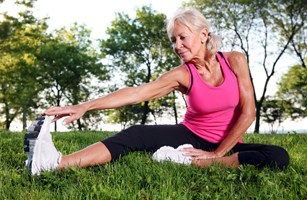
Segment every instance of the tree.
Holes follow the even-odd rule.
[[[285,106],[285,117],[289,117],[293,120],[306,117],[307,115],[307,84],[306,86],[307,80],[307,68],[301,65],[294,65],[289,69],[287,73],[286,73],[282,76],[280,81],[278,84],[279,88],[277,93],[278,97],[289,103]],[[306,63],[306,58],[305,61]]]
[[[219,0],[211,1],[196,0],[185,5],[191,5],[202,11],[208,19],[215,20],[213,26],[222,37],[225,45],[224,49],[231,51],[237,47],[245,54],[250,71],[251,80],[255,91],[255,85],[251,71],[253,67],[262,66],[265,76],[262,93],[259,99],[254,91],[254,97],[256,105],[256,119],[254,132],[258,133],[260,128],[260,114],[266,94],[268,85],[271,79],[275,74],[277,65],[282,57],[292,42],[295,47],[298,41],[292,39],[305,27],[307,4],[302,0],[295,1],[275,0],[266,1],[258,0],[249,0],[243,1],[237,0],[223,1]],[[258,57],[260,52],[262,59]],[[259,64],[256,61],[263,60]]]
[[[17,1],[16,4],[22,4],[26,6],[26,10],[19,13],[19,17],[17,18],[9,16],[5,13],[3,15],[4,20],[0,22],[0,53],[1,57],[0,64],[0,99],[1,109],[0,113],[5,116],[6,129],[9,129],[12,121],[17,117],[23,114],[24,129],[26,126],[26,116],[35,113],[35,109],[38,107],[39,97],[38,95],[41,88],[35,87],[34,53],[38,44],[44,36],[43,33],[47,27],[44,19],[36,19],[31,12],[27,9],[33,7],[34,1],[22,2]]]
[[[115,109],[111,109],[103,110],[103,114],[108,117],[106,121],[109,122],[111,122],[113,124],[120,124],[123,129],[124,129],[128,126],[138,123],[142,117],[143,111],[142,104],[139,104],[135,105],[128,105],[120,107]],[[111,93],[117,91],[119,88],[117,84],[113,84],[109,86],[108,94],[109,93]]]
[[[263,104],[261,111],[261,115],[262,117],[264,122],[268,123],[271,127],[271,133],[276,133],[280,125],[284,120],[285,119],[283,115],[285,110],[285,106],[286,102],[282,100],[269,96],[267,96],[264,101]],[[277,124],[277,128],[276,126],[274,130],[274,125]]]
[[[124,85],[130,87],[138,86],[154,80],[158,77],[157,73],[165,72],[170,64],[166,62],[169,51],[165,49],[171,49],[171,45],[167,36],[165,25],[166,15],[157,13],[151,9],[151,7],[144,6],[140,9],[137,9],[135,19],[130,19],[129,16],[122,13],[117,13],[116,19],[111,22],[111,27],[106,30],[109,38],[105,40],[101,40],[101,51],[106,58],[111,61],[112,68],[117,75],[121,73],[121,77],[124,81]],[[144,124],[148,121],[148,113],[157,114],[157,103],[146,101],[137,105],[127,106],[123,108],[115,109],[118,113],[114,115],[118,117],[117,122],[121,119],[124,124],[127,124],[130,120]],[[137,117],[139,111],[141,107],[142,111],[142,117]],[[179,63],[179,58],[174,59]],[[128,116],[124,116],[125,112]]]
[[[43,86],[47,92],[46,93],[46,100],[52,105],[60,106],[60,102],[65,99],[65,92],[67,98],[72,98],[74,99],[73,103],[78,103],[77,101],[81,100],[80,98],[76,98],[76,95],[80,94],[81,89],[79,88],[82,81],[90,80],[95,77],[102,81],[108,79],[107,71],[100,61],[100,57],[96,51],[92,46],[92,42],[90,39],[90,33],[92,32],[83,25],[79,26],[75,23],[70,29],[69,31],[64,28],[58,30],[43,42],[39,45],[39,51],[36,55],[37,58],[36,63],[38,68],[36,81]],[[76,92],[76,94],[69,95],[68,91]],[[55,124],[55,130],[57,130],[56,123]]]
[[[173,70],[174,66],[178,66],[183,63],[182,62],[176,54],[174,53],[173,48],[169,48],[171,44],[167,43],[163,43],[164,45],[161,50],[161,54],[163,55],[159,61],[157,65],[156,74],[156,78],[162,74],[166,71],[168,71]],[[184,101],[186,102],[185,98],[183,94],[177,91],[172,91],[172,93],[165,96],[165,97],[152,101],[159,101],[161,106],[155,106],[161,109],[162,107],[163,111],[167,111],[167,116],[174,116],[175,122],[175,124],[178,124],[178,111],[177,107],[178,107],[176,102],[178,94],[180,93]],[[169,109],[166,108],[172,108],[172,111]],[[185,108],[188,107],[186,103]],[[163,116],[163,112],[159,112],[162,114]]]
[[[81,103],[79,102],[89,101],[94,96],[103,92],[103,88],[97,86],[93,86],[91,83],[92,79],[90,80],[82,80],[74,81],[79,84],[78,85],[70,84],[64,94],[65,97],[68,102],[67,104],[71,105],[75,105]],[[89,111],[84,114],[81,118],[69,124],[68,127],[70,129],[87,130],[92,129],[98,130],[99,121],[101,121],[100,111]]]
[[[275,13],[272,13],[273,18],[274,22],[274,26],[279,33],[282,37],[283,42],[290,41],[288,48],[291,54],[296,55],[299,61],[304,68],[306,68],[306,61],[303,60],[307,55],[307,28],[306,24],[307,12],[307,6],[306,1],[300,0],[284,1],[286,0],[279,1],[275,0],[273,5],[274,7]]]
[[[0,101],[3,104],[1,114],[5,115],[6,127],[7,131],[10,127],[10,125],[13,120],[20,115],[23,114],[22,120],[24,124],[23,128],[26,129],[26,116],[32,116],[36,113],[35,110],[39,105],[39,92],[43,89],[39,87],[36,87],[33,77],[30,76],[34,74],[33,71],[33,62],[34,58],[11,57],[10,55],[3,56],[0,62]]]

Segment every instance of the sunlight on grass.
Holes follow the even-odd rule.
[[[302,199],[307,198],[307,155],[306,134],[264,134],[256,135],[247,133],[244,137],[244,142],[274,144],[284,147],[290,153],[290,165],[285,171],[266,169],[256,170],[254,166],[244,167],[240,170],[230,169],[222,169],[218,166],[201,169],[194,166],[186,166],[169,162],[161,163],[151,160],[152,152],[134,152],[114,162],[101,166],[85,168],[71,167],[67,170],[57,170],[53,172],[44,172],[39,176],[31,176],[25,169],[22,163],[26,160],[26,156],[23,152],[23,141],[24,133],[1,131],[0,136],[0,192],[1,199],[224,199],[228,198],[233,199]],[[84,132],[75,131],[63,133],[53,133],[53,140],[57,148],[65,154],[72,153],[113,134],[109,132],[88,131]]]

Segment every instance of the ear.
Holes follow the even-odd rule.
[[[208,39],[208,33],[209,33],[207,29],[205,28],[203,28],[200,33],[200,36],[202,43],[206,43],[206,42]]]

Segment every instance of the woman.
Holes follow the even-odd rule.
[[[194,148],[190,147],[182,149],[184,155],[193,157],[192,164],[203,167],[209,166],[213,161],[229,167],[237,167],[241,164],[245,165],[250,164],[260,168],[264,166],[275,167],[282,169],[287,167],[289,160],[288,154],[283,148],[271,145],[253,144],[243,144],[241,138],[255,119],[255,106],[253,89],[249,75],[249,71],[245,57],[242,53],[236,52],[217,53],[221,43],[218,36],[210,32],[210,27],[204,16],[195,9],[179,10],[168,23],[167,28],[168,34],[173,46],[174,51],[181,59],[184,64],[164,74],[155,81],[136,87],[124,88],[108,95],[79,105],[64,107],[52,107],[41,114],[49,116],[58,115],[51,121],[54,122],[63,117],[70,116],[63,120],[63,126],[82,117],[85,111],[117,108],[126,105],[135,104],[164,96],[175,89],[186,95],[188,106],[183,122],[177,125],[135,125],[112,136],[75,153],[61,157],[59,153],[54,149],[57,158],[44,165],[51,165],[55,168],[64,168],[69,165],[78,165],[82,167],[104,164],[130,152],[140,150],[155,151],[163,146],[170,146],[176,148],[183,144],[192,144]]]

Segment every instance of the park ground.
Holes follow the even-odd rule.
[[[284,147],[290,154],[290,164],[286,170],[271,170],[267,168],[259,170],[252,166],[241,166],[240,170],[215,166],[203,169],[193,166],[187,166],[169,162],[161,163],[151,160],[152,152],[135,152],[121,158],[117,161],[100,166],[86,168],[70,167],[66,170],[57,170],[53,172],[44,172],[39,176],[31,176],[24,167],[24,161],[28,158],[23,151],[23,139],[25,132],[18,132],[0,131],[0,199],[227,199],[307,199],[307,133],[271,134],[245,134],[243,138],[244,142],[253,143],[275,144]],[[74,152],[113,134],[112,132],[102,131],[73,131],[52,133],[55,145],[64,155]]]

